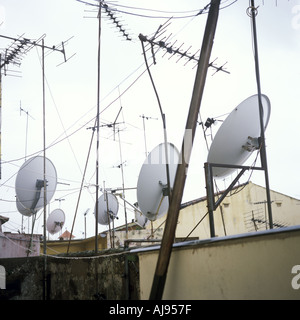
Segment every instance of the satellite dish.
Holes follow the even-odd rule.
[[[17,209],[21,214],[25,216],[30,217],[32,216],[34,212],[28,208],[24,207],[17,199],[16,201],[16,205]]]
[[[254,95],[249,97],[239,104],[229,115],[225,120],[217,132],[209,151],[207,162],[211,163],[233,165],[241,165],[249,158],[253,151],[259,149],[259,144],[258,139],[261,134],[258,95]],[[266,95],[262,95],[263,117],[264,129],[266,129],[269,121],[271,109],[270,101]],[[236,169],[219,167],[213,167],[213,176],[217,178],[225,177],[231,173]]]
[[[50,214],[47,220],[46,227],[48,232],[53,235],[61,230],[65,222],[65,214],[63,210],[59,209],[54,209]]]
[[[32,214],[35,213],[44,206],[44,157],[40,156],[36,156],[27,160],[21,167],[18,171],[15,184],[15,188],[17,200],[17,207],[18,209],[22,214],[31,212]],[[55,192],[57,183],[57,175],[56,170],[53,164],[49,159],[45,158],[45,169],[46,177],[45,175],[46,185],[46,203],[48,204],[52,198]]]
[[[138,210],[134,210],[135,216],[135,222],[139,225],[144,228],[149,222],[148,218],[143,214],[139,211]]]
[[[102,225],[108,225],[110,221],[111,221],[116,218],[117,218],[118,208],[119,210],[119,204],[117,199],[115,195],[110,193],[106,193],[102,195],[101,195],[98,200],[98,223]],[[94,214],[96,214],[96,210],[95,209]]]
[[[153,221],[167,213],[169,202],[167,194],[165,191],[167,187],[166,160],[165,153],[165,144],[163,143],[155,147],[150,153],[143,164],[139,174],[137,185],[137,199],[139,208],[145,217],[152,221]],[[167,142],[167,147],[169,166],[170,188],[172,189],[174,182],[179,159],[179,152],[173,144]]]

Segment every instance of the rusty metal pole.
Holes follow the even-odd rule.
[[[182,145],[180,161],[177,168],[174,184],[165,227],[160,250],[157,263],[149,300],[158,300],[162,299],[172,247],[174,241],[177,222],[187,173],[197,122],[198,115],[203,94],[208,67],[219,13],[220,0],[212,0],[211,2],[203,39],[201,52],[199,60],[189,112],[186,125],[186,129]]]

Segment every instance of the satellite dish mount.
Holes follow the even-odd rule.
[[[247,11],[249,16],[252,20],[253,40],[255,63],[255,68],[257,88],[257,98],[256,102],[258,103],[260,137],[248,137],[246,144],[241,145],[244,151],[244,157],[241,152],[240,155],[237,154],[232,158],[242,164],[248,156],[245,152],[249,151],[249,153],[259,145],[261,161],[261,167],[245,167],[238,164],[236,165],[221,164],[209,163],[210,162],[205,163],[205,172],[207,196],[207,205],[209,214],[210,232],[213,238],[215,234],[213,216],[213,211],[217,208],[245,171],[250,169],[255,170],[264,170],[267,202],[268,210],[269,226],[271,230],[273,227],[273,221],[272,214],[270,193],[268,173],[265,139],[264,131],[268,122],[268,114],[264,114],[268,109],[264,109],[263,100],[268,104],[268,100],[261,92],[259,67],[258,54],[257,34],[256,29],[256,21],[257,9],[254,4],[254,0],[251,0],[251,5]],[[212,167],[217,167],[237,169],[241,169],[238,175],[222,195],[216,203],[214,199],[213,174]],[[238,124],[234,118],[233,111],[231,115],[231,123]],[[223,131],[223,132],[229,133],[228,123]],[[242,118],[245,118],[246,113],[243,110],[242,114]],[[217,159],[216,152],[212,157]]]

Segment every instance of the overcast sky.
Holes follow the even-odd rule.
[[[101,80],[99,178],[101,188],[121,188],[123,183],[120,165],[123,161],[124,182],[125,188],[135,188],[140,170],[146,154],[163,141],[163,128],[158,104],[145,66],[139,34],[150,36],[172,16],[164,34],[175,47],[193,54],[200,49],[207,16],[207,10],[201,11],[210,1],[180,1],[174,0],[154,1],[128,0],[107,2],[117,20],[132,40],[128,41],[106,13],[102,10],[101,33]],[[38,39],[44,35],[45,46],[56,46],[69,39],[65,46],[66,57],[70,58],[65,64],[63,53],[46,50],[45,66],[46,88],[46,155],[56,167],[58,179],[56,192],[47,210],[51,212],[60,207],[66,213],[66,222],[63,230],[72,228],[82,178],[87,158],[95,121],[97,100],[97,64],[98,24],[96,8],[74,0],[23,0],[0,1],[1,26],[0,34],[15,38],[21,36],[31,39]],[[267,156],[269,169],[270,188],[293,197],[300,198],[299,168],[300,151],[298,146],[299,128],[300,27],[300,1],[294,0],[255,1],[258,7],[257,24],[261,82],[262,92],[268,96],[271,102],[271,117],[266,133]],[[22,217],[15,206],[15,177],[24,160],[36,155],[42,155],[43,145],[43,128],[41,48],[35,47],[22,57],[20,66],[9,65],[7,75],[2,77],[2,114],[1,135],[2,177],[0,183],[0,215],[9,217],[10,221],[4,225],[4,231],[16,232],[21,229]],[[218,66],[223,66],[231,74],[209,70],[199,116],[204,122],[210,116],[222,121],[240,102],[257,92],[252,41],[251,21],[247,13],[248,1],[227,0],[222,2],[211,60]],[[150,67],[166,118],[168,140],[180,149],[190,102],[196,70],[195,64],[161,50],[155,54],[156,64]],[[95,201],[96,144],[94,139],[75,222],[74,233],[77,239],[84,236],[84,212],[90,208],[87,218],[87,236],[94,236],[95,220],[93,213]],[[183,202],[205,196],[204,173],[203,167],[208,152],[202,128],[199,124],[197,131],[185,188]],[[256,171],[251,177],[252,182],[264,186],[264,174]],[[218,121],[206,137],[208,147],[222,122]],[[42,233],[42,211],[37,214],[35,233]],[[125,196],[130,203],[136,202],[136,189],[126,191]],[[119,218],[115,225],[124,224],[124,207],[120,200]],[[0,38],[1,54],[12,44],[10,40]],[[231,183],[232,175],[218,182],[219,188],[223,189]],[[115,132],[105,125],[114,122],[122,106]],[[134,218],[132,209],[127,206],[128,222]],[[151,52],[147,51],[148,64],[153,64]],[[24,217],[23,226],[28,232],[28,218]],[[145,120],[146,130],[144,135],[142,114],[149,118]],[[248,181],[250,175],[245,175],[240,182]],[[99,233],[108,226],[99,226]],[[50,237],[56,239],[58,234]]]

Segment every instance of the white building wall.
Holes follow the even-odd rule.
[[[234,235],[244,233],[269,229],[267,205],[266,202],[266,189],[251,182],[237,189],[234,189],[223,201],[214,213],[215,232],[216,236]],[[210,238],[210,229],[207,211],[207,204],[206,200],[201,200],[185,207],[180,211],[176,231],[176,238],[195,237],[202,239]],[[300,225],[300,200],[285,195],[274,191],[270,191],[272,203],[272,213],[274,228]],[[153,222],[154,231],[160,225],[164,226],[163,222],[166,220],[166,215]],[[150,229],[148,224],[147,229]]]

